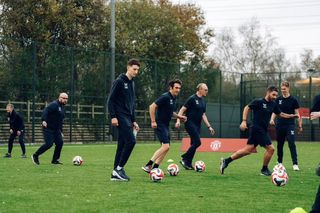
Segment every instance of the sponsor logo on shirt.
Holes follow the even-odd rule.
[[[263,103],[263,108],[266,109],[267,108],[267,104]]]
[[[294,131],[292,130],[290,131],[291,135],[294,135]]]
[[[59,112],[61,112],[62,108],[61,110],[61,107],[58,107]]]
[[[197,100],[195,100],[196,104],[199,105],[199,101]]]
[[[282,103],[282,100],[279,100],[279,105],[283,104]]]
[[[173,105],[173,99],[170,99],[170,105]]]
[[[124,83],[124,89],[128,89],[128,83]]]

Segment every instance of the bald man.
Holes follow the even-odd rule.
[[[54,164],[63,164],[59,160],[61,152],[63,145],[63,122],[65,115],[65,111],[64,107],[67,103],[68,99],[68,95],[65,93],[60,93],[59,98],[48,105],[44,110],[42,114],[42,121],[43,133],[45,142],[31,157],[34,164],[38,165],[40,164],[39,160],[39,156],[49,149],[55,144],[55,148],[53,156],[51,163]]]
[[[201,124],[202,120],[207,127],[211,135],[215,135],[215,130],[211,126],[206,115],[206,103],[204,99],[208,92],[208,86],[204,83],[198,84],[196,93],[189,97],[188,99],[179,111],[178,115],[182,116],[182,115],[186,114],[187,120],[185,124],[185,128],[189,135],[191,140],[190,146],[186,153],[180,156],[183,158],[180,162],[185,169],[189,170],[193,170],[192,161],[196,152],[196,150],[201,144],[200,136]],[[178,117],[176,124],[177,127],[180,127],[180,120]]]

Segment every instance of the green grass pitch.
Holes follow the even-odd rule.
[[[159,147],[158,143],[146,143],[140,144],[138,142],[125,168],[126,172],[131,179],[129,182],[110,182],[110,177],[116,145],[112,144],[98,145],[65,145],[62,152],[61,160],[65,165],[51,165],[50,161],[53,153],[53,147],[40,157],[41,166],[36,166],[31,161],[30,156],[39,146],[27,146],[28,159],[20,159],[20,146],[15,146],[13,150],[13,157],[9,159],[0,158],[0,212],[98,212],[224,212],[240,213],[257,212],[267,213],[272,212],[287,212],[296,207],[301,207],[309,211],[314,200],[319,182],[319,177],[315,175],[315,167],[319,164],[320,148],[320,143],[297,143],[300,171],[293,172],[289,149],[285,143],[284,161],[289,177],[289,183],[283,187],[276,187],[271,182],[270,177],[261,176],[259,172],[261,167],[264,149],[258,147],[258,153],[254,154],[233,162],[225,171],[225,175],[219,175],[219,162],[221,157],[228,157],[231,153],[197,153],[194,160],[203,160],[206,164],[206,171],[202,173],[184,170],[179,164],[180,156],[180,143],[172,143],[170,151],[160,168],[166,171],[167,159],[172,159],[180,166],[180,174],[175,177],[166,176],[162,182],[158,183],[151,182],[148,175],[140,169],[147,162],[155,150]],[[79,167],[72,165],[71,161],[74,155],[81,155],[85,163]],[[1,157],[6,151],[6,145],[1,145],[0,150]],[[270,165],[270,170],[275,164],[277,155],[274,155]]]

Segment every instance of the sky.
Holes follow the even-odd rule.
[[[262,27],[266,27],[271,30],[272,35],[277,38],[279,46],[285,50],[287,58],[293,60],[299,60],[300,56],[304,49],[313,49],[315,57],[320,55],[320,0],[170,0],[175,4],[183,4],[190,3],[194,4],[202,9],[204,13],[207,22],[207,26],[212,27],[217,34],[225,27],[231,27],[236,32],[239,26],[247,22],[253,17],[257,17]],[[213,48],[214,47],[209,47],[209,55]]]

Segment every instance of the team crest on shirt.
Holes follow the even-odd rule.
[[[267,104],[265,103],[263,103],[263,108],[266,109],[267,108]]]
[[[61,107],[58,107],[58,109],[61,113]]]
[[[124,83],[124,89],[128,89],[128,83]]]
[[[283,104],[282,103],[282,100],[279,100],[279,105]]]
[[[173,105],[173,99],[170,99],[170,105]]]
[[[198,106],[199,105],[199,101],[197,100],[195,100],[195,102]]]
[[[294,131],[293,130],[290,131],[292,136],[293,134],[294,136]]]

